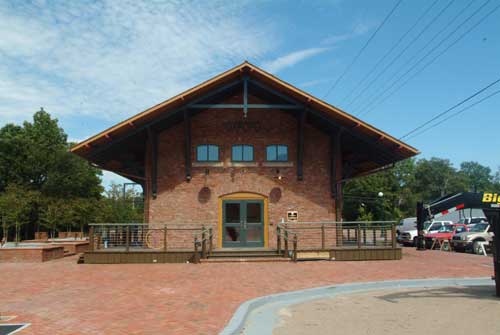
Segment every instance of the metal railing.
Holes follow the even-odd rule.
[[[213,228],[211,227],[207,228],[202,225],[201,232],[194,233],[194,263],[200,263],[200,252],[199,250],[201,246],[201,259],[206,259],[212,254],[213,248]]]
[[[289,234],[297,235],[301,242],[302,250],[310,249],[319,250],[328,250],[334,248],[350,248],[354,247],[361,248],[374,248],[378,247],[393,248],[397,247],[396,231],[395,227],[396,221],[346,221],[342,222],[308,222],[286,223],[280,223],[277,227],[278,245],[280,242],[280,235],[279,230],[285,230]]]
[[[277,251],[278,255],[283,255],[283,257],[291,257],[294,262],[298,261],[297,260],[298,234],[292,232],[283,224],[277,224]],[[289,251],[289,244],[290,240],[293,248]],[[283,241],[283,249],[282,246],[282,239]],[[292,252],[290,256],[290,251]]]
[[[97,224],[90,224],[89,233],[90,251],[102,250],[103,251],[130,251],[151,250],[166,251],[193,250],[193,234],[204,231],[204,225],[188,224],[149,224],[127,223],[101,223]]]

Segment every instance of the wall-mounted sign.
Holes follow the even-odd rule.
[[[261,123],[257,121],[228,121],[223,123],[223,126],[225,130],[230,131],[247,131],[249,130],[258,131],[262,130]]]
[[[290,222],[298,222],[298,211],[287,211],[287,221]]]

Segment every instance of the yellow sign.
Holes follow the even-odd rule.
[[[496,193],[484,193],[483,195],[482,202],[487,203],[500,203],[500,196]]]

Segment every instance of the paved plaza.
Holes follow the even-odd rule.
[[[335,262],[319,261],[292,263],[253,263],[191,264],[139,264],[83,265],[76,264],[76,256],[43,263],[0,263],[0,314],[5,315],[17,315],[15,322],[28,322],[32,325],[18,334],[216,334],[222,330],[240,304],[249,299],[269,294],[334,284],[402,279],[469,277],[487,277],[493,275],[493,263],[490,257],[434,251],[419,252],[405,247],[402,261]]]

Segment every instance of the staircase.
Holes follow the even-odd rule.
[[[272,249],[266,249],[262,248],[254,249],[239,248],[237,249],[221,249],[215,250],[209,255],[207,259],[201,259],[200,262],[203,263],[234,263],[257,262],[290,262],[292,258],[285,257],[278,255],[277,251]]]

